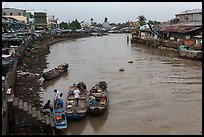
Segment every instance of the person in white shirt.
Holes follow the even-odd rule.
[[[74,91],[74,97],[76,101],[76,108],[78,105],[78,101],[80,96],[80,92],[78,88],[76,87]]]
[[[54,88],[55,96],[54,100],[55,98],[55,100],[59,98],[60,98],[60,94],[61,94],[59,90],[55,89]]]
[[[6,95],[11,95],[12,93],[12,86],[9,86],[9,87],[6,92]]]
[[[61,94],[59,90],[55,89],[54,90],[55,94],[54,101],[54,105],[56,108],[57,102],[59,102],[60,98],[60,94]]]

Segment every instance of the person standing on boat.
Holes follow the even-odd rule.
[[[60,98],[60,94],[61,94],[59,90],[55,89],[54,90],[55,94],[54,101],[54,105],[55,107]]]
[[[61,94],[59,90],[55,89],[54,88],[55,96],[54,100],[58,99],[59,97],[60,99],[60,94]]]
[[[80,92],[78,88],[76,86],[74,92],[74,96],[76,103],[76,108],[78,105],[78,101],[80,96]]]
[[[63,93],[60,94],[59,103],[60,107],[63,108],[63,102],[62,97]]]

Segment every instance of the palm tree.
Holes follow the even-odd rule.
[[[139,16],[136,18],[139,20],[140,26],[142,26],[146,24],[145,21],[147,20],[145,16],[143,15]]]

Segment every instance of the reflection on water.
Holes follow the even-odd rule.
[[[107,109],[107,112],[101,115],[97,116],[93,115],[89,115],[88,120],[88,124],[89,122],[92,127],[94,134],[100,134],[100,131],[103,127],[105,123],[108,118],[108,113],[109,115],[108,111]]]
[[[202,61],[195,61],[179,58],[170,52],[163,51],[138,45],[132,45],[126,42],[128,34],[111,34],[101,37],[91,37],[78,39],[74,41],[66,41],[54,44],[50,49],[50,54],[47,56],[48,70],[62,63],[69,63],[68,73],[57,78],[43,83],[43,97],[44,101],[54,97],[54,88],[59,89],[63,94],[63,99],[65,102],[69,87],[74,82],[78,82],[83,81],[87,86],[88,90],[99,81],[105,81],[108,85],[110,103],[108,111],[105,115],[99,116],[93,116],[88,114],[85,118],[79,121],[68,121],[68,128],[60,134],[75,135],[93,135],[106,134],[110,135],[121,134],[127,135],[136,134],[199,134],[202,127]],[[125,71],[121,72],[118,70],[123,67]],[[128,63],[131,59],[134,63]]]

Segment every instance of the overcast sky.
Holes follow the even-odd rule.
[[[129,21],[137,21],[137,16],[143,15],[149,20],[154,20],[163,22],[171,19],[175,17],[175,14],[179,13],[185,10],[202,9],[202,2],[2,2],[2,8],[6,7],[9,8],[14,8],[30,10],[39,11],[44,11],[45,8],[48,15],[53,15],[61,21],[72,21],[76,19],[80,22],[83,21],[90,23],[90,19],[93,18],[96,23],[102,23],[107,16],[108,22],[113,23],[123,23]]]

